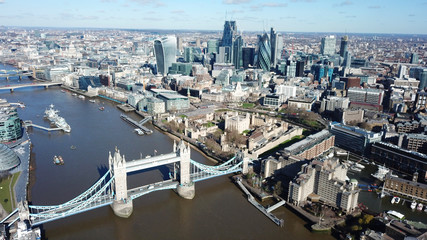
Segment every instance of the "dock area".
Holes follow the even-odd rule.
[[[269,208],[266,208],[256,201],[252,195],[242,183],[240,178],[236,178],[236,182],[242,190],[247,196],[247,200],[277,225],[281,227],[285,226],[284,225],[284,220],[278,218],[273,214],[270,212],[277,208],[285,204],[285,201],[283,200]]]
[[[118,108],[123,111],[126,112],[130,112],[135,111],[135,108],[134,108],[128,104],[120,104],[122,105],[117,105],[117,109]]]
[[[152,134],[153,132],[153,131],[143,126],[143,124],[144,124],[150,120],[152,119],[150,118],[146,118],[138,122],[123,114],[120,115],[120,116],[123,120],[140,129],[145,133],[143,134]]]
[[[51,131],[60,131],[64,129],[60,128],[49,128],[45,127],[35,124],[30,121],[24,121],[24,125],[26,128],[31,127],[36,128],[50,132]]]

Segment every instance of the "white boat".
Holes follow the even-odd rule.
[[[396,201],[396,197],[392,197],[391,202],[391,204],[394,204]]]
[[[387,168],[383,166],[379,165],[378,168],[377,172],[375,174],[371,174],[371,176],[381,181],[384,181],[385,176],[390,170]]]
[[[400,201],[401,200],[399,196],[398,198],[396,195],[395,199],[396,198],[395,202],[397,205]]]
[[[77,96],[77,94],[76,93],[72,93],[72,96]]]
[[[77,96],[81,99],[85,99],[85,96],[81,95]]]
[[[410,206],[413,211],[416,207],[417,205],[417,204],[414,200],[411,204],[411,206]]]
[[[49,109],[45,110],[45,118],[46,118],[53,124],[60,128],[64,131],[68,133],[71,131],[71,127],[69,125],[65,120],[63,117],[61,117],[58,115],[59,111],[54,109],[54,105],[52,104],[51,104]]]
[[[336,154],[338,156],[344,156],[348,154],[346,151],[337,151]]]
[[[364,165],[357,163],[355,163],[354,166],[361,169],[364,169],[366,167]]]
[[[144,133],[141,129],[137,128],[133,130],[139,135],[144,135]]]
[[[361,172],[363,170],[354,166],[351,166],[349,169],[349,170],[357,172]]]
[[[396,211],[392,210],[391,210],[386,213],[390,216],[401,220],[402,218],[403,220],[405,216],[402,214]]]
[[[423,208],[423,204],[422,203],[418,203],[417,208],[417,210],[421,211]]]
[[[94,103],[95,103],[95,100],[94,99],[90,99],[89,102]]]

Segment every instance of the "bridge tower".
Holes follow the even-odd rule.
[[[190,162],[190,148],[189,143],[186,147],[183,140],[181,140],[177,150],[175,143],[174,146],[174,150],[180,158],[180,164],[179,168],[180,172],[179,177],[180,175],[180,183],[177,188],[177,193],[182,197],[186,199],[193,199],[195,195],[195,186],[193,182],[191,181],[190,170],[191,163]]]
[[[247,156],[247,149],[245,152],[241,151],[237,152],[236,154],[236,156],[237,154],[236,159],[239,163],[240,161],[244,162],[242,164],[242,174],[246,175],[247,174],[249,169],[248,168],[249,158],[245,156]]]
[[[111,172],[114,178],[112,185],[112,189],[114,193],[114,200],[111,206],[115,214],[120,217],[127,218],[131,215],[133,210],[133,206],[132,199],[128,197],[127,190],[127,180],[126,163],[124,155],[122,157],[119,151],[116,146],[116,148],[114,153],[112,157],[110,151],[109,156],[109,164]]]

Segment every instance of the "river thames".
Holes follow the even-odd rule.
[[[140,136],[135,133],[132,126],[120,119],[121,112],[114,103],[99,98],[94,103],[74,97],[68,92],[61,92],[59,86],[47,89],[41,88],[19,89],[12,93],[8,91],[0,92],[0,98],[4,98],[11,102],[25,102],[26,108],[18,110],[22,120],[30,120],[36,124],[48,127],[50,123],[42,117],[50,104],[54,104],[60,115],[66,119],[72,129],[71,133],[57,132],[50,133],[36,129],[28,130],[33,145],[32,152],[32,160],[35,164],[33,184],[30,190],[32,205],[53,205],[63,203],[82,193],[100,178],[108,164],[108,151],[114,151],[116,146],[128,161],[148,155],[167,153],[172,152],[173,139],[147,124],[155,132],[148,136]],[[275,210],[273,214],[285,220],[285,226],[281,228],[277,226],[249,203],[241,190],[229,179],[230,175],[215,178],[196,183],[196,197],[192,200],[185,200],[171,190],[155,192],[136,199],[133,203],[133,214],[127,219],[116,217],[110,207],[104,207],[84,213],[72,216],[43,225],[44,237],[51,239],[262,239],[333,239],[328,233],[316,234],[309,231],[307,223],[284,207]],[[168,178],[166,168],[161,168],[142,172],[128,176],[128,187],[130,188],[155,182]],[[205,164],[215,164],[193,149],[190,155],[192,159]],[[66,163],[61,166],[54,165],[52,159],[54,155],[61,155]],[[18,79],[6,80],[1,78],[0,85],[16,84]],[[141,118],[135,114],[127,114],[136,120]],[[100,105],[105,107],[104,111],[99,110]],[[22,83],[30,80],[23,78]],[[76,149],[70,149],[74,145]]]

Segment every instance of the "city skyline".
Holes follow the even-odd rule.
[[[427,17],[423,14],[427,1],[423,0],[417,0],[407,4],[399,0],[387,1],[382,0],[370,1],[364,0],[360,1],[342,0],[325,1],[319,0],[294,0],[265,2],[257,0],[221,0],[209,1],[201,3],[193,0],[176,2],[167,0],[163,1],[134,0],[56,1],[51,0],[40,2],[25,0],[0,0],[0,18],[3,26],[36,27],[81,28],[153,29],[176,30],[201,30],[222,31],[224,20],[236,20],[239,31],[268,31],[270,27],[274,27],[278,32],[330,32],[427,34],[427,30],[423,26],[427,21]]]

